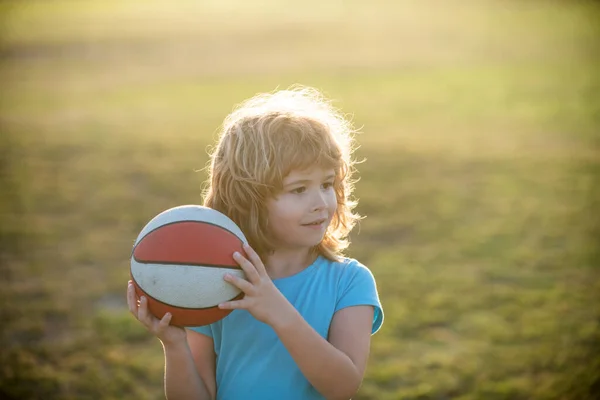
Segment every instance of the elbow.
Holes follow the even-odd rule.
[[[327,397],[327,400],[350,400],[356,395],[357,391],[350,393],[349,391],[348,394],[332,396],[333,397]]]
[[[327,400],[349,400],[353,398],[357,393],[359,388],[358,387],[354,389],[347,389],[331,396],[327,396]]]
[[[329,394],[331,395],[326,396],[327,400],[349,400],[353,398],[358,392],[362,383],[362,376],[356,373],[356,376],[346,381],[345,384],[341,385],[336,392]]]

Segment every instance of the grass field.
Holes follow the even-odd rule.
[[[360,213],[367,216],[353,234],[350,254],[369,266],[376,276],[386,316],[383,329],[373,337],[370,364],[357,400],[418,399],[594,399],[600,392],[600,219],[600,53],[600,7],[597,2],[555,1],[430,0],[301,2],[224,0],[167,2],[149,1],[11,1],[0,2],[0,255],[2,274],[0,297],[0,397],[12,399],[162,399],[162,348],[127,312],[124,298],[132,243],[142,226],[156,213],[178,204],[199,203],[207,155],[220,123],[235,104],[254,94],[299,83],[320,88],[361,127],[359,157],[365,159],[357,189]]]

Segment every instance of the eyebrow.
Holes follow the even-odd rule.
[[[302,184],[309,183],[312,181],[309,179],[299,179],[286,183],[284,183],[284,187],[290,186],[296,184]],[[335,178],[335,174],[330,174],[323,179],[324,181],[333,179]]]

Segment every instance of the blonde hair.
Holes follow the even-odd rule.
[[[221,212],[233,220],[245,234],[250,244],[261,256],[275,249],[268,227],[266,201],[276,196],[282,188],[283,179],[294,169],[302,170],[313,165],[335,169],[334,189],[337,197],[337,209],[322,241],[314,250],[331,260],[341,260],[342,252],[349,244],[347,236],[360,216],[352,212],[357,203],[351,196],[355,181],[353,177],[355,160],[351,157],[354,150],[353,136],[355,132],[350,122],[334,108],[317,89],[295,86],[289,89],[258,95],[240,104],[224,121],[216,147],[210,153],[210,160],[208,186],[204,193],[204,205]]]

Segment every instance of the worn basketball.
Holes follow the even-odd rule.
[[[150,220],[137,237],[132,251],[130,275],[138,296],[146,296],[150,313],[160,319],[169,311],[172,315],[171,324],[179,326],[203,326],[217,321],[228,315],[231,311],[217,308],[219,303],[242,298],[244,293],[222,279],[227,272],[244,278],[244,273],[232,257],[235,251],[245,254],[241,245],[248,242],[239,227],[225,215],[213,209],[196,205],[185,205],[166,210]]]

